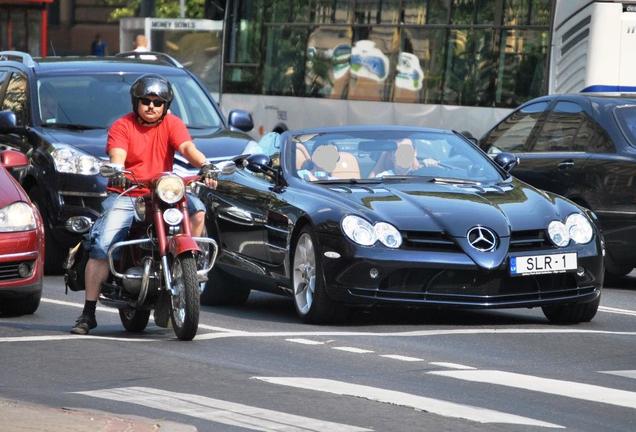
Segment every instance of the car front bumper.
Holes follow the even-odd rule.
[[[44,236],[41,229],[21,232],[0,233],[0,296],[7,297],[16,297],[34,293],[42,289],[41,283],[43,274]],[[27,275],[25,268],[30,270]],[[19,271],[22,265],[22,273]]]
[[[418,250],[390,249],[382,247],[362,247],[335,236],[323,235],[319,237],[318,247],[328,294],[334,300],[349,304],[401,304],[472,308],[498,308],[533,307],[554,304],[593,301],[598,297],[603,283],[604,269],[600,241],[596,239],[586,245],[577,245],[564,248],[536,249],[509,253],[500,266],[489,270],[480,267],[464,252],[446,252]],[[576,251],[578,268],[569,272],[522,276],[511,276],[509,272],[509,261],[511,256],[517,256],[557,254]],[[325,252],[336,252],[340,258],[327,258],[335,254]]]

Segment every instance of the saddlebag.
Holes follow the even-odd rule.
[[[88,246],[86,241],[82,240],[73,247],[69,249],[68,255],[63,265],[64,271],[64,277],[67,294],[69,289],[72,291],[80,291],[85,289],[85,269],[89,256]]]

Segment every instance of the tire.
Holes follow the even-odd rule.
[[[316,244],[315,238],[310,228],[306,226],[301,231],[294,245],[294,253],[292,257],[292,283],[294,303],[297,314],[304,323],[325,324],[343,321],[348,317],[349,308],[342,304],[331,301],[326,292],[323,272],[319,257],[314,246]]]
[[[61,275],[63,272],[63,263],[68,253],[68,249],[64,247],[56,241],[49,226],[47,213],[43,209],[45,208],[43,204],[44,198],[44,194],[38,186],[35,186],[30,189],[29,194],[33,202],[39,210],[42,217],[45,233],[45,253],[44,272],[48,275]]]
[[[591,321],[596,314],[600,303],[600,294],[599,297],[592,302],[568,304],[542,307],[543,313],[550,322],[556,324],[573,324]]]
[[[213,268],[208,275],[208,280],[205,289],[201,295],[201,303],[206,305],[215,306],[242,305],[247,301],[251,290],[247,287],[241,286],[241,281],[234,277],[219,269]]]
[[[127,331],[135,333],[139,333],[144,331],[147,326],[149,320],[150,312],[149,310],[141,310],[129,308],[130,309],[119,309],[119,314],[122,324]]]
[[[38,309],[41,297],[41,290],[40,292],[31,294],[20,298],[15,298],[4,300],[2,300],[2,311],[5,313],[16,316],[21,315],[31,315]]]
[[[616,279],[624,277],[632,271],[634,267],[632,264],[622,264],[616,263],[614,259],[607,253],[604,260],[606,274],[612,279]]]
[[[171,296],[171,301],[170,316],[173,329],[178,339],[183,340],[192,340],[197,332],[199,319],[200,305],[199,286],[196,273],[197,269],[195,257],[191,254],[183,254],[176,257],[173,262],[172,267],[173,288],[176,293]]]

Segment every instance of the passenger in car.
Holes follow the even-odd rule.
[[[310,159],[304,162],[298,171],[298,175],[305,180],[312,181],[326,179],[339,179],[360,178],[360,171],[358,162],[354,155],[348,152],[340,152],[335,144],[323,144],[317,146],[314,150]]]
[[[51,124],[58,122],[58,111],[59,107],[53,86],[49,83],[43,83],[40,87],[39,91],[40,111],[40,116],[43,123]]]
[[[393,151],[385,151],[378,159],[375,166],[370,172],[368,177],[373,178],[391,175],[406,175],[422,167],[433,167],[439,165],[439,161],[429,157],[419,160],[417,154],[413,141],[409,138],[405,138],[397,141],[397,148]]]

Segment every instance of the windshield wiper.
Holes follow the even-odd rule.
[[[474,185],[478,186],[482,184],[481,183],[476,181],[469,180],[456,178],[448,178],[436,177],[431,179],[428,181],[435,183],[456,184],[463,184]]]
[[[312,183],[321,184],[377,184],[382,182],[382,180],[378,178],[379,179],[327,179],[312,181]]]
[[[101,126],[87,125],[78,124],[64,123],[48,123],[42,125],[43,127],[52,128],[68,129],[75,130],[85,130],[102,129],[106,129]]]

